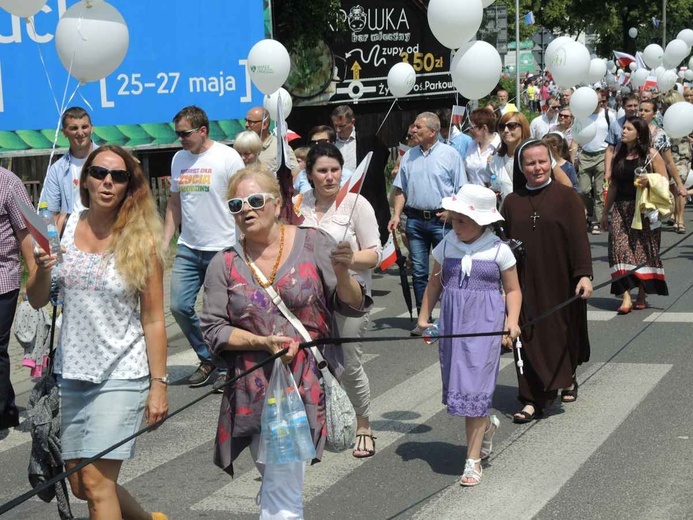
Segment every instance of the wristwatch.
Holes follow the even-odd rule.
[[[166,385],[168,385],[170,382],[170,378],[168,374],[164,375],[166,376],[160,377],[150,377],[150,381],[158,381]]]

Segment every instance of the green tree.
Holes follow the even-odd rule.
[[[290,52],[306,48],[314,47],[321,39],[329,42],[339,35],[344,27],[343,21],[340,17],[340,0],[272,0],[272,15],[275,38],[283,43]]]

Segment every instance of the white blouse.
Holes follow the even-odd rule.
[[[489,177],[494,174],[501,185],[501,199],[503,199],[513,191],[513,184],[512,177],[514,158],[513,156],[506,155],[501,157],[497,154],[494,154],[489,165],[488,164]]]
[[[488,170],[488,160],[489,156],[495,153],[500,146],[501,142],[500,138],[496,132],[490,144],[483,150],[480,149],[479,143],[475,141],[469,145],[465,159],[465,168],[468,180],[470,183],[488,187],[490,183],[490,174]]]
[[[67,223],[61,243],[65,248],[64,261],[54,271],[53,275],[60,287],[63,297],[63,319],[55,359],[55,372],[61,374],[63,378],[99,383],[108,379],[137,379],[147,376],[149,372],[144,334],[139,310],[140,294],[130,289],[116,269],[114,256],[82,252],[74,244],[74,236],[80,213],[73,213]]]
[[[335,209],[334,203],[319,221],[315,209],[316,201],[314,191],[310,191],[297,196],[293,199],[299,215],[305,217],[302,226],[322,229],[334,238],[336,242],[347,241],[350,245],[353,251],[372,249],[378,254],[378,261],[376,268],[382,259],[382,248],[377,221],[371,204],[363,197],[354,193],[348,193],[339,208]],[[371,295],[372,269],[349,271],[363,284],[367,294]]]

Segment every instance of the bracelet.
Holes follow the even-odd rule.
[[[168,374],[164,375],[166,376],[160,377],[150,377],[150,382],[157,381],[158,381],[164,384],[164,385],[168,385],[170,383],[170,379]]]

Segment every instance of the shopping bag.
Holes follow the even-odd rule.
[[[283,464],[291,462],[309,461],[315,458],[316,454],[304,405],[299,393],[291,371],[280,359],[276,359],[267,388],[261,419],[261,437],[257,461],[264,464]]]

